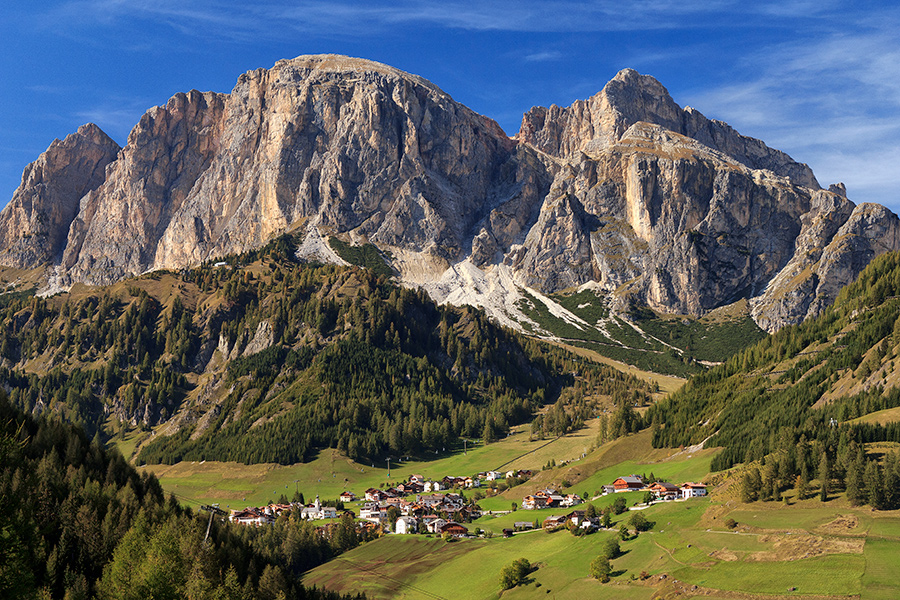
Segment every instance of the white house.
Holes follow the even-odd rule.
[[[683,484],[680,489],[682,498],[700,497],[707,495],[707,490],[706,485],[690,482]]]
[[[568,494],[559,502],[559,506],[564,507],[571,507],[581,503],[584,501],[576,494]]]
[[[360,519],[376,522],[380,522],[383,520],[387,519],[387,512],[386,508],[375,503],[365,503],[360,510]]]
[[[493,481],[502,478],[504,474],[496,471],[487,471],[486,474],[485,478],[489,481]]]
[[[274,522],[274,519],[271,514],[267,514],[265,511],[255,508],[249,508],[242,510],[234,510],[230,516],[230,521],[246,525],[259,525],[270,524]]]
[[[402,516],[397,519],[395,526],[395,533],[400,534],[413,534],[417,533],[418,522],[414,517]]]
[[[427,481],[424,485],[424,492],[431,492],[438,491],[443,489],[442,483],[439,481]]]
[[[333,519],[337,517],[337,512],[335,507],[322,506],[318,494],[314,502],[315,503],[302,508],[300,514],[300,519],[316,520],[329,519]]]
[[[441,518],[437,518],[429,521],[426,526],[429,533],[441,533],[441,528],[449,522]]]

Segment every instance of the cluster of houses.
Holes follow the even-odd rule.
[[[552,488],[547,488],[539,491],[532,495],[524,496],[522,503],[522,508],[528,510],[551,508],[566,508],[581,504],[584,500],[575,494],[562,495]]]
[[[420,475],[412,475],[408,481],[387,489],[369,488],[362,499],[347,490],[338,497],[344,503],[362,501],[358,517],[370,527],[387,528],[394,519],[394,531],[399,534],[429,533],[456,536],[468,536],[468,529],[460,523],[478,519],[482,513],[476,504],[468,502],[458,493],[436,493],[442,490],[479,487],[482,481],[491,481],[512,477],[527,478],[531,476],[531,471],[514,471],[506,472],[488,471],[469,477],[445,477],[439,480],[427,480]],[[253,507],[232,511],[230,521],[250,525],[272,524],[285,511],[298,511],[299,518],[317,521],[335,519],[339,516],[338,508],[323,505],[317,495],[313,504],[273,504],[263,507]],[[603,495],[631,491],[649,491],[659,500],[677,500],[707,495],[705,484],[687,482],[680,485],[659,481],[648,485],[637,474],[617,478],[612,484],[603,486]],[[522,502],[522,509],[571,508],[586,501],[575,494],[563,494],[552,488],[546,488],[525,497]],[[587,530],[599,528],[600,518],[586,516],[585,510],[574,510],[565,515],[547,517],[542,528],[549,529],[569,525]],[[516,528],[529,529],[533,525],[528,522],[516,523]]]
[[[237,510],[232,510],[229,517],[229,521],[245,525],[262,525],[273,524],[277,518],[283,513],[294,509],[293,504],[271,504],[264,507],[249,507]]]
[[[445,534],[456,536],[468,535],[468,531],[459,521],[467,522],[479,518],[482,514],[477,505],[469,503],[458,493],[435,493],[436,490],[465,487],[475,487],[478,479],[446,477],[439,481],[428,481],[420,475],[413,475],[408,482],[386,489],[369,488],[365,493],[364,502],[361,506],[359,518],[384,525],[389,522],[391,506],[397,508],[395,515],[399,515],[394,524],[395,532],[402,534],[424,533]],[[357,500],[352,493],[346,492],[340,496],[343,502]]]
[[[574,527],[589,531],[599,529],[601,522],[600,517],[588,517],[585,510],[574,510],[565,515],[557,516],[551,516],[545,519],[542,524],[543,529],[551,530],[561,527],[567,527],[570,521]]]
[[[603,494],[633,491],[651,491],[658,500],[668,500],[685,499],[704,496],[708,493],[705,484],[690,482],[686,482],[679,486],[668,482],[658,481],[647,485],[640,476],[631,475],[617,478],[611,485],[603,486]]]
[[[263,507],[250,507],[243,509],[231,511],[229,520],[236,523],[248,525],[260,525],[273,524],[283,513],[298,510],[301,519],[318,520],[336,519],[339,515],[336,507],[322,505],[318,495],[313,504],[305,505],[299,503],[279,504],[273,504]]]
[[[362,499],[347,490],[338,497],[341,502],[346,503],[361,501],[358,518],[373,525],[387,528],[392,516],[397,516],[394,526],[396,533],[407,534],[421,533],[448,534],[452,536],[466,536],[469,530],[459,523],[478,519],[482,515],[479,507],[473,503],[468,503],[459,493],[435,493],[444,489],[478,487],[483,476],[488,477],[490,473],[469,477],[445,477],[440,480],[427,480],[420,475],[413,475],[409,481],[387,489],[369,488]],[[271,524],[285,511],[298,511],[299,518],[318,521],[338,518],[338,508],[323,505],[317,495],[315,501],[308,505],[296,503],[286,504],[273,504],[263,507],[251,507],[231,512],[230,521],[250,525],[262,525]],[[391,514],[392,507],[397,511]]]
[[[647,485],[640,476],[632,475],[617,478],[612,484],[603,486],[602,495],[621,492],[636,491],[651,491],[658,500],[671,500],[692,498],[706,495],[707,491],[705,484],[688,482],[679,486],[668,482],[657,482]],[[567,508],[580,504],[585,500],[574,494],[564,495],[551,488],[547,488],[530,495],[525,496],[522,501],[522,508],[528,510],[552,508]]]

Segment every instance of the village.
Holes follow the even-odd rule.
[[[317,494],[313,503],[283,502],[231,511],[229,519],[238,524],[259,526],[272,524],[281,516],[321,523],[345,517],[356,521],[358,529],[376,533],[411,534],[430,534],[453,538],[470,537],[469,528],[464,525],[478,519],[484,514],[474,497],[465,498],[464,491],[482,487],[483,483],[513,479],[521,482],[533,476],[530,470],[505,472],[489,471],[470,477],[447,476],[439,480],[430,480],[414,474],[405,482],[385,488],[370,488],[358,495],[349,491],[342,492],[334,505],[324,504]],[[576,494],[562,494],[552,487],[524,496],[521,503],[522,510],[573,509],[564,514],[548,516],[541,521],[516,521],[513,529],[504,529],[503,534],[510,537],[516,531],[567,527],[590,531],[608,526],[608,516],[596,511],[589,501],[603,496],[625,492],[646,492],[642,503],[645,507],[654,502],[680,501],[707,495],[706,485],[689,481],[680,485],[662,481],[647,483],[638,474],[619,477],[609,485],[604,485],[599,496],[584,499]],[[344,505],[356,503],[358,514]],[[627,510],[623,501],[618,503],[622,510]],[[511,511],[493,511],[504,514]],[[581,509],[573,508],[585,504]]]

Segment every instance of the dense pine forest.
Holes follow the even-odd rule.
[[[0,537],[0,598],[128,599],[167,598],[272,599],[339,599],[339,595],[302,588],[295,576],[360,542],[353,523],[328,537],[314,534],[300,523],[285,521],[265,533],[223,523],[181,506],[174,496],[166,498],[156,478],[145,473],[140,475],[119,453],[89,441],[80,429],[52,418],[41,417],[34,419],[13,408],[0,389]]]
[[[712,463],[713,470],[726,469],[740,462],[759,466],[749,477],[750,497],[773,498],[786,488],[801,487],[803,492],[812,478],[823,480],[826,495],[829,487],[845,488],[852,501],[882,508],[900,508],[896,485],[900,478],[900,465],[895,451],[864,452],[865,444],[875,442],[900,443],[900,422],[879,423],[856,419],[876,411],[900,406],[900,389],[895,367],[900,355],[900,254],[890,253],[875,259],[854,283],[842,290],[833,306],[818,319],[783,329],[730,359],[725,364],[692,379],[669,398],[653,406],[646,417],[652,422],[654,446],[677,446],[706,442],[707,447],[724,446]]]
[[[294,258],[294,238],[284,235],[260,250],[179,273],[158,272],[108,288],[77,290],[51,298],[10,298],[0,310],[2,367],[0,373],[14,404],[29,413],[60,415],[99,439],[124,428],[167,426],[141,449],[139,461],[156,463],[206,459],[290,463],[307,460],[318,448],[333,447],[360,461],[389,453],[419,455],[451,448],[463,437],[492,441],[507,433],[511,425],[526,422],[546,403],[560,406],[540,424],[540,435],[559,435],[578,427],[602,406],[646,404],[650,389],[644,382],[496,326],[475,308],[438,307],[422,292],[400,288],[372,269],[298,263]]]

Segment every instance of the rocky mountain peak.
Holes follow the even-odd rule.
[[[752,169],[765,169],[805,186],[820,189],[809,165],[798,163],[785,153],[768,147],[762,141],[742,135],[723,122],[709,119],[695,109],[689,107],[682,109],[672,98],[667,89],[652,76],[643,75],[632,69],[623,69],[597,94],[586,100],[578,100],[566,109],[553,105],[549,108],[534,107],[524,115],[520,131],[515,138],[553,157],[572,159],[582,152],[600,152],[617,142],[633,124],[640,122],[647,122],[694,139]]]
[[[63,250],[68,229],[79,209],[79,199],[104,183],[106,167],[116,159],[120,147],[95,124],[87,123],[63,140],[54,140],[46,151],[24,169],[21,183],[9,203],[0,214],[0,264],[21,268],[28,268],[54,261]]]
[[[602,111],[615,114],[615,130],[617,139],[632,125],[641,121],[652,123],[678,133],[682,133],[682,109],[671,97],[668,91],[660,82],[650,75],[643,75],[632,69],[628,68],[620,71],[590,102]]]
[[[332,54],[323,54],[319,55],[302,55],[295,58],[278,61],[270,71],[277,76],[287,73],[292,70],[302,71],[306,77],[314,73],[324,76],[332,74],[347,75],[356,75],[375,74],[395,79],[402,79],[426,88],[441,95],[449,97],[446,93],[433,83],[417,75],[412,74],[391,66],[371,60]]]

